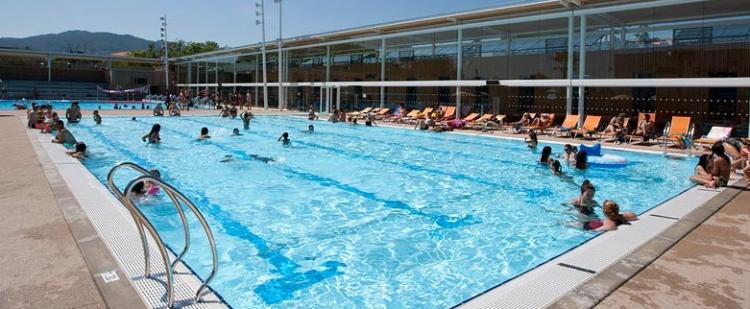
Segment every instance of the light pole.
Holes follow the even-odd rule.
[[[167,14],[160,18],[161,22],[161,36],[162,40],[164,57],[165,73],[166,91],[169,92],[169,64],[168,49],[167,26]]]
[[[262,54],[263,78],[263,90],[264,110],[268,110],[268,102],[267,81],[266,58],[266,51],[265,44],[266,46],[265,31],[264,6],[264,0],[260,0],[260,4],[256,2],[256,17],[260,19],[256,19],[256,25],[262,25],[262,40],[261,44]]]
[[[279,96],[279,109],[286,109],[286,97],[282,83],[283,81],[283,77],[282,70],[283,70],[282,45],[282,0],[275,0],[273,1],[279,5],[279,35],[277,44],[278,54],[277,66],[279,87],[278,86]]]

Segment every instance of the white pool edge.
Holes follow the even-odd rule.
[[[93,225],[98,234],[145,304],[151,308],[166,308],[166,287],[163,281],[164,268],[154,241],[149,235],[150,260],[151,268],[154,279],[143,277],[145,267],[142,248],[136,227],[131,216],[126,209],[92,173],[78,160],[65,154],[64,146],[50,142],[52,136],[33,130],[26,129],[28,137],[39,143],[44,153],[35,153],[38,155],[46,155],[52,163]],[[174,268],[174,295],[176,307],[198,309],[231,308],[210,288],[204,292],[203,301],[199,303],[193,302],[194,295],[203,282],[181,261]],[[170,251],[170,262],[175,259],[174,253]],[[25,128],[25,119],[19,117],[20,121]]]

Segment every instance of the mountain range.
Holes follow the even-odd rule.
[[[93,32],[76,30],[53,34],[48,34],[38,35],[22,38],[18,38],[0,37],[0,48],[26,49],[40,51],[102,55],[110,55],[114,53],[127,51],[142,50],[147,49],[150,44],[157,44],[153,41],[147,40],[130,35],[126,35],[103,32]]]

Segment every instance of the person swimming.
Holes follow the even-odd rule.
[[[594,199],[596,190],[593,184],[588,180],[584,180],[580,187],[580,196],[570,201],[570,205],[571,205],[582,215],[591,217],[595,215],[594,209],[599,205]]]
[[[233,132],[232,135],[235,136],[240,136],[242,135],[239,130],[238,128],[234,128],[232,132]]]
[[[584,224],[584,229],[589,230],[601,231],[603,232],[617,230],[618,225],[629,225],[631,221],[635,221],[638,220],[637,215],[631,212],[626,212],[620,213],[619,205],[615,202],[610,200],[605,200],[603,204],[603,212],[605,216],[605,220],[591,220]]]
[[[314,127],[311,123],[309,126],[308,124],[308,128],[307,132],[311,133],[314,132]]]
[[[197,140],[200,141],[212,138],[211,137],[209,134],[209,131],[207,127],[206,127],[201,128],[201,129],[199,137],[198,136]]]
[[[538,140],[536,132],[534,130],[530,130],[528,134],[528,136],[525,140],[525,142],[529,148],[536,148],[538,144]]]
[[[102,121],[102,117],[100,115],[98,110],[94,110],[93,113],[93,118],[95,122],[97,125],[101,125]]]
[[[283,132],[283,134],[279,137],[277,141],[279,141],[286,145],[290,143],[289,134],[288,132]]]
[[[549,146],[545,146],[542,151],[541,155],[540,160],[539,162],[543,164],[548,164],[549,162],[552,151],[552,148]]]
[[[578,169],[587,169],[588,165],[587,160],[587,152],[583,150],[582,150],[578,152],[577,153],[575,157],[575,167]]]
[[[73,151],[69,151],[65,153],[69,155],[72,157],[80,159],[84,159],[86,156],[87,145],[86,144],[82,142],[78,142],[77,144],[76,142],[75,148]]]
[[[575,162],[576,160],[576,156],[578,151],[577,148],[569,144],[565,144],[564,147],[564,153],[561,157],[564,161],[571,162]]]
[[[151,131],[147,134],[142,137],[142,142],[147,142],[153,144],[160,143],[161,139],[160,138],[160,130],[161,126],[158,123],[153,125]],[[133,117],[133,120],[135,120],[135,117]]]
[[[249,111],[245,111],[240,115],[243,122],[243,126],[244,130],[248,130],[249,128],[251,118],[252,120],[253,114]]]
[[[141,181],[137,183],[132,186],[132,192],[139,195],[147,195],[151,196],[155,195],[159,192],[160,188],[157,184],[150,181]],[[160,179],[161,175],[159,170],[154,169],[148,172],[151,174],[149,175],[155,178]]]

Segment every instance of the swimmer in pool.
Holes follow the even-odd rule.
[[[238,128],[234,128],[233,131],[232,135],[235,136],[240,136],[242,135],[239,130]]]
[[[98,110],[95,110],[93,113],[93,118],[96,124],[97,125],[101,125],[102,121],[102,117],[100,115]]]
[[[570,201],[570,204],[578,210],[579,214],[590,217],[595,216],[594,208],[598,206],[598,204],[594,199],[596,190],[593,184],[588,180],[584,180],[580,188],[580,196]]]
[[[290,142],[289,136],[288,132],[284,132],[278,139],[277,141],[279,141],[283,143],[285,145],[289,144]]]
[[[156,143],[160,143],[160,136],[159,134],[161,126],[158,123],[153,125],[151,131],[147,134],[142,137],[142,141],[154,144]],[[133,120],[135,120],[135,117],[133,117]]]
[[[225,155],[225,157],[219,161],[222,163],[230,162],[234,160],[233,156],[231,155]]]
[[[206,127],[201,128],[201,129],[199,137],[198,136],[197,140],[200,141],[212,138],[211,137],[209,134],[209,131],[207,127]]]
[[[536,132],[534,130],[530,130],[528,134],[528,136],[525,140],[525,142],[529,148],[536,148],[538,144],[538,140]]]

